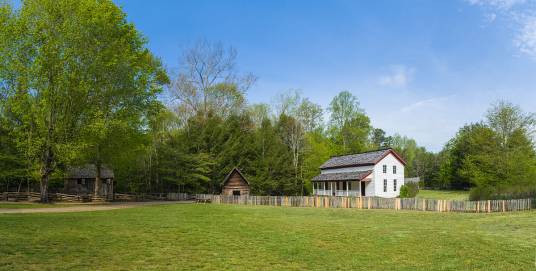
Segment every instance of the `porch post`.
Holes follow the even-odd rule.
[[[349,190],[348,188],[349,184],[349,181],[347,181],[346,183],[345,181],[346,187],[345,186],[346,191],[346,195],[348,198],[349,194]]]
[[[363,181],[359,180],[358,184],[359,188],[359,194],[360,198],[362,198],[363,192],[361,191],[362,187],[361,182]]]

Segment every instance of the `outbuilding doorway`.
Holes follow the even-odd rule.
[[[233,190],[233,196],[239,196],[242,194],[240,192],[242,191],[239,190]]]

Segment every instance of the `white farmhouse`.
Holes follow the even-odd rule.
[[[372,196],[390,198],[399,196],[400,188],[404,183],[404,168],[406,163],[392,148],[385,149],[356,154],[333,157],[320,166],[321,174],[312,179],[314,195],[341,196]]]

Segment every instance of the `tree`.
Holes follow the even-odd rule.
[[[340,144],[341,150],[337,152],[341,154],[364,151],[368,143],[368,138],[371,128],[369,119],[365,114],[363,110],[359,107],[359,103],[357,98],[347,91],[343,91],[333,98],[330,104],[329,111],[331,112],[330,119],[330,126],[329,130],[332,138]]]
[[[265,120],[269,120],[270,119],[270,115],[271,109],[269,105],[264,103],[257,103],[259,104],[254,104],[249,106],[247,112],[256,128],[260,128]]]
[[[291,90],[287,92],[280,94],[277,98],[276,108],[279,115],[278,127],[284,143],[288,146],[292,154],[292,163],[294,170],[294,175],[295,185],[301,185],[301,194],[304,194],[305,184],[303,177],[303,154],[306,142],[305,135],[316,130],[322,130],[322,110],[320,106],[311,102],[306,98],[302,98],[299,92],[295,90]]]
[[[225,49],[221,43],[210,43],[206,41],[199,41],[195,46],[183,53],[181,69],[176,77],[171,84],[170,89],[172,97],[179,101],[179,110],[185,114],[187,118],[199,113],[206,119],[210,111],[229,110],[234,110],[238,107],[242,107],[244,99],[242,94],[256,81],[256,77],[250,74],[242,76],[238,76],[235,68],[236,54],[236,50],[232,48]]]
[[[522,111],[520,107],[505,101],[499,101],[489,109],[486,117],[487,123],[491,129],[493,129],[497,134],[501,144],[504,148],[508,143],[508,141],[516,131],[524,131],[530,139],[534,134],[536,127],[536,116],[532,113],[527,114]]]
[[[306,98],[302,98],[301,102],[296,110],[296,114],[295,114],[297,118],[301,123],[303,127],[305,132],[312,132],[318,129],[322,129],[323,113],[321,106],[312,102]]]
[[[145,41],[135,29],[133,25],[126,22],[126,15],[110,1],[97,1],[91,0],[75,1],[29,0],[23,2],[19,11],[11,13],[9,21],[12,28],[8,30],[16,33],[3,50],[8,51],[2,62],[11,64],[1,67],[4,71],[0,73],[9,113],[15,124],[13,135],[20,139],[27,137],[28,131],[32,130],[32,141],[18,140],[19,148],[29,150],[30,156],[39,166],[42,202],[48,200],[48,185],[51,174],[61,166],[74,160],[82,147],[79,141],[87,127],[105,127],[107,124],[95,126],[101,117],[107,118],[112,111],[116,114],[130,114],[123,108],[135,104],[139,105],[139,101],[156,94],[153,87],[158,85],[162,75],[157,62],[145,47]],[[103,136],[101,142],[107,139]]]
[[[329,110],[331,114],[330,119],[330,126],[341,127],[343,126],[358,115],[364,112],[360,107],[359,100],[348,91],[343,91],[333,98],[333,99],[330,103]]]
[[[388,139],[386,135],[385,131],[379,128],[373,128],[371,134],[371,140],[372,148],[375,149],[379,149],[385,147],[388,143],[387,141]]]
[[[363,152],[367,150],[369,145],[369,141],[368,141],[371,128],[370,119],[365,114],[359,113],[353,118],[345,124],[339,132],[342,139],[343,145],[343,153],[358,153]]]

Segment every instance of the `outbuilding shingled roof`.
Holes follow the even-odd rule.
[[[375,165],[377,163],[390,153],[392,153],[401,163],[405,165],[406,163],[393,149],[389,148],[385,149],[356,154],[340,156],[333,157],[320,166],[320,169],[325,169],[346,167],[355,166]]]
[[[77,167],[69,167],[67,170],[67,178],[74,179],[83,179],[87,178],[89,179],[96,178],[97,176],[97,170],[95,165],[93,164],[88,164],[83,166]],[[112,170],[105,166],[101,166],[101,176],[99,176],[103,179],[107,179],[114,178],[114,174]]]
[[[313,182],[324,181],[360,181],[368,176],[373,172],[370,170],[368,171],[353,172],[335,173],[329,173],[321,174],[317,176],[312,179]]]

